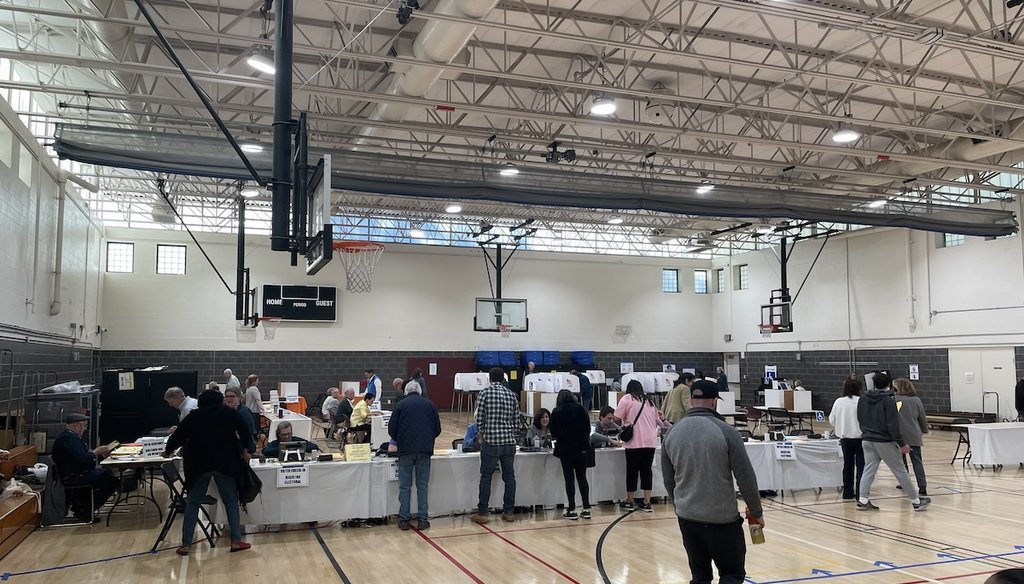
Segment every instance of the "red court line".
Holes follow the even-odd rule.
[[[489,528],[485,525],[479,525],[484,529],[510,545],[537,562],[553,571],[574,584],[581,584],[580,582],[533,554],[503,536],[499,533]]]
[[[547,526],[518,529],[513,529],[501,530],[501,533],[515,533],[528,532],[553,529],[566,529],[591,526],[607,526],[612,522],[595,522],[583,520],[577,523],[562,525],[551,525]],[[436,536],[432,539],[436,540],[465,537],[474,537],[484,535],[478,532]],[[660,521],[664,520],[675,519],[674,515],[671,517],[661,517],[649,519],[636,519],[629,522],[631,523]]]
[[[441,554],[464,573],[471,578],[471,580],[477,584],[486,584],[476,576],[472,572],[459,562],[420,530],[412,530],[433,547]]]

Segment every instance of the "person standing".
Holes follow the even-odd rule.
[[[927,495],[927,482],[922,455],[923,435],[929,432],[926,412],[923,403],[916,395],[916,389],[910,380],[906,378],[897,378],[893,382],[901,432],[906,443],[911,448],[909,453],[918,489],[918,495]],[[902,454],[903,467],[907,469],[907,455]]]
[[[371,395],[375,398],[380,395],[382,387],[382,381],[375,373],[373,369],[364,369],[364,375],[367,381],[365,395]]]
[[[415,368],[410,378],[403,383],[407,386],[409,381],[415,381],[421,388],[420,394],[423,398],[428,399],[427,386],[425,378],[420,368]]]
[[[206,499],[210,481],[214,480],[227,515],[231,538],[230,551],[234,552],[249,549],[252,545],[242,540],[236,482],[234,478],[249,458],[239,437],[248,430],[239,411],[224,405],[224,395],[217,391],[207,390],[198,397],[199,407],[181,422],[177,430],[168,439],[163,456],[168,457],[181,446],[187,499],[183,520],[182,545],[176,550],[177,554],[185,556],[189,554],[201,504]]]
[[[491,483],[495,468],[500,463],[504,488],[502,521],[514,522],[514,512],[516,488],[516,478],[513,464],[516,450],[516,430],[519,425],[519,405],[517,397],[504,383],[505,373],[499,366],[489,370],[490,385],[482,390],[478,396],[475,420],[477,424],[480,447],[480,475],[478,505],[477,513],[470,517],[471,521],[480,524],[486,524],[488,520]]]
[[[727,376],[724,371],[723,367],[717,367],[716,370],[717,375],[716,380],[717,387],[720,392],[729,392],[728,380]]]
[[[235,376],[230,368],[223,370],[224,379],[225,379],[226,388],[241,388],[240,382],[236,376]]]
[[[594,453],[590,441],[591,425],[588,411],[576,399],[570,390],[561,390],[556,399],[556,406],[551,415],[550,428],[551,435],[555,440],[554,456],[560,460],[562,468],[567,498],[567,507],[562,517],[571,520],[591,518],[591,508],[589,496],[589,486],[586,475],[588,463]],[[581,514],[577,515],[575,493],[574,475],[580,491],[583,509]]]
[[[829,416],[829,421],[833,425],[835,434],[839,438],[844,460],[843,471],[843,487],[842,496],[844,500],[855,500],[859,497],[861,482],[865,464],[864,453],[861,436],[862,432],[857,417],[858,404],[864,385],[856,378],[848,378],[844,381],[842,396],[836,399]]]
[[[167,404],[178,411],[178,418],[179,422],[185,418],[190,412],[198,407],[198,401],[194,398],[187,396],[183,390],[179,387],[175,386],[166,390],[164,398]]]
[[[257,455],[257,447],[255,438],[257,430],[256,421],[248,408],[242,406],[242,394],[240,388],[233,388],[224,390],[221,404],[237,411],[241,417],[247,432],[238,436],[245,450],[251,455]]]
[[[720,584],[742,584],[746,578],[745,563],[746,546],[743,532],[743,519],[737,511],[734,483],[738,486],[752,520],[763,528],[765,524],[755,473],[740,435],[714,408],[719,394],[716,382],[698,379],[691,388],[691,411],[667,434],[662,447],[662,468],[665,487],[673,503],[687,556],[693,583],[711,583],[713,579],[712,562],[717,567]]]
[[[624,431],[627,427],[633,427],[633,434],[630,440],[624,440],[626,461],[626,485],[627,497],[621,508],[626,511],[637,509],[650,513],[654,511],[650,503],[653,486],[653,462],[657,443],[659,414],[656,407],[647,397],[640,382],[634,379],[627,384],[627,394],[618,403],[614,416],[622,422]],[[643,494],[643,501],[635,500],[634,496],[637,489],[638,478]]]
[[[66,429],[60,433],[53,443],[51,456],[61,482],[66,487],[90,486],[92,499],[90,515],[90,504],[87,498],[77,496],[81,491],[71,494],[71,510],[77,520],[89,523],[96,522],[95,514],[117,489],[119,485],[118,481],[109,470],[99,467],[100,460],[110,454],[108,446],[99,446],[90,450],[82,437],[87,429],[89,418],[85,415],[77,412],[67,415],[65,419]]]
[[[573,369],[570,373],[578,378],[580,387],[580,399],[584,408],[588,413],[591,409],[592,405],[593,393],[592,384],[589,378],[586,374]]]
[[[405,385],[405,398],[395,406],[388,424],[388,433],[397,445],[399,481],[399,530],[409,530],[411,525],[410,499],[414,474],[418,507],[417,530],[424,530],[430,528],[428,505],[428,485],[430,473],[430,464],[434,449],[434,442],[441,432],[441,424],[436,406],[421,395],[421,388],[416,381],[411,381]]]
[[[667,393],[663,406],[663,412],[666,420],[670,423],[674,424],[686,414],[690,399],[690,389],[696,379],[694,374],[687,372],[683,372],[680,376],[676,385]]]
[[[910,447],[906,444],[901,432],[898,410],[890,387],[891,379],[886,372],[875,372],[872,378],[875,389],[865,393],[858,403],[858,420],[861,428],[865,460],[865,467],[862,479],[857,509],[863,511],[872,511],[880,509],[870,502],[870,490],[880,464],[883,460],[887,466],[896,477],[905,494],[912,503],[915,511],[925,510],[931,502],[930,498],[915,493],[906,468],[901,464],[900,455],[910,452]]]
[[[255,374],[250,374],[246,380],[246,388],[243,398],[244,404],[254,416],[259,416],[263,411],[261,391],[258,386],[259,382],[259,377]]]

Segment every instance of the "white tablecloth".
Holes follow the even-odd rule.
[[[968,429],[971,451],[970,463],[980,465],[1011,464],[1024,462],[1024,423],[1016,422],[978,424],[962,425]]]
[[[775,442],[746,442],[747,452],[757,476],[758,485],[761,490],[787,490],[842,486],[842,472],[843,460],[839,453],[839,440],[808,440],[794,442],[796,460],[775,460]]]

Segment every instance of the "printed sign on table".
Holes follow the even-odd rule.
[[[296,487],[307,487],[309,483],[308,465],[297,465],[295,466],[283,466],[278,469],[277,478],[277,488]]]
[[[795,444],[792,441],[774,442],[775,460],[796,460]]]
[[[367,461],[371,460],[372,452],[370,444],[347,444],[344,449],[345,451],[345,458],[347,462],[362,461]]]

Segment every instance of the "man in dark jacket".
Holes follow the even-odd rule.
[[[870,502],[870,489],[880,464],[883,460],[903,488],[904,493],[913,504],[914,510],[919,511],[926,509],[932,500],[928,497],[919,496],[913,486],[907,470],[902,464],[901,454],[905,454],[910,451],[910,446],[906,444],[901,433],[897,404],[890,387],[891,379],[886,372],[875,372],[872,378],[874,389],[865,393],[858,402],[858,421],[861,428],[865,463],[857,506],[857,510],[872,511],[879,509]]]
[[[248,453],[244,448],[243,440],[247,439],[249,430],[238,411],[224,405],[222,393],[207,389],[198,397],[199,407],[182,420],[176,430],[168,439],[164,455],[168,456],[181,446],[187,496],[187,503],[183,519],[182,545],[176,550],[179,555],[189,555],[200,506],[206,495],[211,479],[215,481],[228,518],[231,538],[230,552],[249,549],[252,545],[242,540],[236,479],[237,474],[243,471],[249,457]]]
[[[406,530],[410,529],[411,518],[410,503],[413,475],[415,471],[418,510],[417,530],[424,530],[430,528],[428,509],[428,485],[430,470],[430,461],[434,448],[434,441],[442,432],[437,408],[420,394],[421,388],[417,382],[411,381],[405,386],[405,397],[395,407],[388,423],[388,432],[397,445],[399,472],[399,529]]]
[[[107,446],[99,446],[90,450],[82,437],[87,427],[89,418],[81,413],[71,413],[65,418],[66,428],[56,439],[52,448],[52,457],[62,484],[67,487],[89,485],[92,489],[92,509],[94,513],[104,504],[117,489],[118,481],[109,470],[98,467],[99,460],[111,453]],[[72,492],[71,509],[76,519],[85,522],[94,522],[95,518],[90,512],[90,507],[87,497],[74,497],[81,492]]]
[[[580,401],[586,411],[589,412],[591,408],[593,394],[592,383],[587,375],[576,370],[572,370],[570,373],[578,378],[580,387]]]

